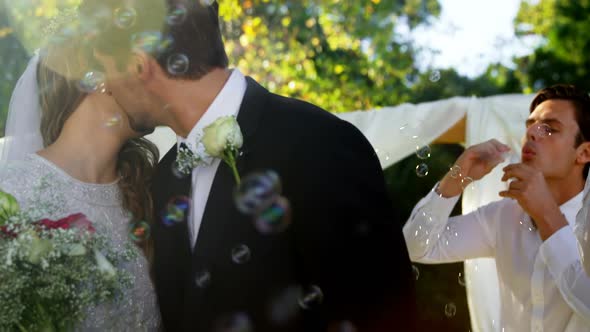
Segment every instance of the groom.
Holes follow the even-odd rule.
[[[388,197],[381,168],[373,148],[356,128],[314,105],[273,94],[237,69],[230,70],[219,27],[217,3],[204,1],[145,1],[127,1],[124,9],[136,14],[133,26],[103,23],[94,38],[93,50],[108,76],[107,86],[113,97],[127,113],[130,125],[138,132],[148,132],[158,125],[170,126],[178,136],[178,145],[172,146],[159,165],[152,185],[155,214],[152,231],[155,251],[153,266],[156,286],[164,324],[167,331],[212,331],[220,327],[250,326],[255,331],[366,331],[411,331],[415,329],[414,289],[412,271],[399,220]],[[233,200],[235,182],[230,168],[219,160],[194,168],[188,177],[179,177],[172,172],[182,142],[195,154],[199,137],[204,127],[222,116],[237,116],[244,142],[236,165],[242,177],[260,170],[273,170],[281,177],[283,195],[291,204],[291,223],[282,233],[268,235],[257,231],[252,218],[239,212]],[[191,208],[186,221],[167,227],[161,220],[161,214],[172,197],[190,197]],[[91,20],[98,13],[116,12],[121,2],[112,0],[86,0],[80,11]],[[155,31],[171,38],[172,44],[133,48],[130,42],[146,36],[159,36]],[[232,251],[240,247],[246,259],[232,260]]]

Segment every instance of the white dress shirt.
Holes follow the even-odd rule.
[[[475,258],[490,257],[496,260],[498,278],[500,282],[501,317],[498,331],[522,331],[547,332],[571,330],[590,331],[590,280],[585,274],[582,267],[573,228],[576,215],[582,204],[582,192],[559,207],[569,223],[543,242],[530,219],[514,199],[505,199],[486,205],[469,214],[448,218],[459,197],[442,198],[433,190],[417,204],[403,230],[411,260],[420,263],[449,263]],[[572,329],[570,320],[575,320],[576,328]]]
[[[247,86],[246,80],[243,74],[237,69],[233,69],[229,78],[222,89],[207,110],[193,128],[186,138],[177,137],[177,148],[181,143],[185,143],[193,152],[196,152],[197,143],[202,136],[203,129],[220,117],[233,115],[237,117]],[[189,230],[192,247],[194,248],[198,235],[203,215],[214,178],[221,160],[216,158],[210,165],[203,165],[198,167],[193,170],[192,175],[191,206],[189,218]]]

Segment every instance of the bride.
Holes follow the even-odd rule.
[[[151,213],[151,199],[149,191],[149,179],[158,160],[158,149],[138,133],[131,130],[121,109],[108,93],[108,87],[102,85],[97,92],[87,93],[80,89],[78,78],[88,71],[86,60],[77,52],[76,39],[49,46],[33,58],[17,84],[10,104],[0,176],[0,188],[16,197],[21,207],[26,208],[39,204],[38,197],[60,207],[49,218],[58,219],[74,213],[84,213],[94,224],[98,232],[109,237],[116,248],[122,250],[129,244],[129,223],[149,220]],[[135,282],[119,301],[88,309],[86,319],[75,330],[126,331],[159,330],[160,317],[154,290],[149,277],[149,238],[136,246],[141,252],[136,259],[122,267],[134,276]]]

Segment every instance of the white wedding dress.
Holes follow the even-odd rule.
[[[80,182],[49,161],[36,154],[30,154],[22,161],[12,162],[2,165],[0,172],[0,189],[13,195],[18,201],[21,209],[33,208],[37,205],[44,203],[59,207],[51,215],[44,217],[56,220],[75,213],[83,213],[92,221],[97,232],[110,238],[115,249],[123,251],[127,248],[130,240],[128,236],[128,226],[129,214],[121,206],[120,192],[117,183],[105,184],[92,184]],[[86,321],[76,327],[76,331],[158,331],[160,326],[160,316],[154,289],[149,277],[149,269],[147,261],[138,248],[137,258],[123,266],[134,278],[133,286],[124,295],[121,300],[88,309]]]

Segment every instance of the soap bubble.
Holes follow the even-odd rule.
[[[441,75],[440,71],[436,70],[435,70],[430,73],[429,80],[434,83],[439,81],[441,79]]]
[[[427,164],[423,163],[422,163],[416,166],[416,175],[419,177],[423,177],[427,176],[429,172],[429,168]]]
[[[183,54],[173,54],[168,58],[167,65],[168,72],[172,75],[178,76],[184,74],[188,71],[190,64],[189,60],[187,56]]]
[[[455,304],[451,302],[445,305],[445,316],[449,318],[455,317],[457,309]]]
[[[430,146],[426,145],[421,147],[418,146],[416,150],[416,155],[419,159],[423,159],[424,160],[430,158],[431,154],[431,150]]]
[[[132,8],[117,8],[114,13],[114,22],[116,26],[122,29],[127,29],[131,27],[135,24],[137,17],[137,12]]]
[[[301,308],[307,310],[312,309],[316,307],[322,303],[324,297],[323,293],[319,287],[315,285],[311,285],[303,290],[302,296],[300,297],[298,302]]]

